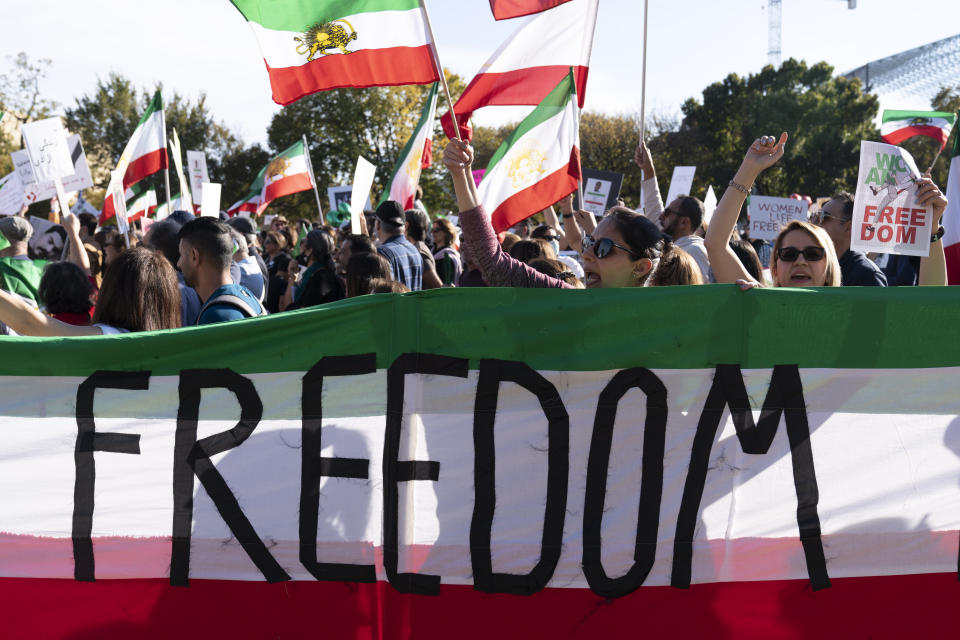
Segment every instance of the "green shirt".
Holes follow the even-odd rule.
[[[11,257],[2,257],[0,261],[0,289],[13,293],[32,300],[37,301],[37,293],[44,270],[47,264],[47,260],[34,260]]]

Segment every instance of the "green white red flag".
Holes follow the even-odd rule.
[[[413,208],[417,186],[420,178],[426,148],[431,139],[433,132],[438,94],[438,83],[434,83],[429,93],[420,118],[412,134],[404,148],[394,169],[391,181],[382,198],[381,202],[389,199],[398,202],[407,210]]]
[[[128,221],[130,222],[154,215],[157,209],[157,195],[155,189],[149,189],[136,198],[135,200],[127,205]]]
[[[312,189],[313,185],[304,143],[300,140],[278,155],[260,171],[253,183],[247,196],[231,206],[228,211],[232,216],[241,211],[247,211],[260,215],[272,200],[289,194]]]
[[[957,117],[955,113],[924,111],[896,110],[884,110],[882,118],[881,135],[883,141],[889,144],[898,145],[905,140],[915,136],[925,136],[937,140],[940,144],[940,150],[944,149]]]
[[[518,127],[493,155],[478,189],[480,200],[490,214],[493,227],[498,232],[503,231],[520,221],[555,203],[576,190],[581,176],[579,149],[579,111],[574,74],[571,70]]]
[[[950,161],[950,165],[946,191],[948,202],[942,221],[945,231],[943,239],[947,267],[948,285],[960,285],[960,134],[954,138]]]
[[[432,43],[419,0],[315,0],[308,3],[301,0],[230,0],[247,20],[258,41],[270,79],[274,100],[280,104],[288,104],[310,93],[344,87],[363,87],[431,83],[439,79],[431,48]]]

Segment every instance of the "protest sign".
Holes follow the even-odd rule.
[[[611,172],[584,168],[582,181],[583,205],[579,201],[579,192],[574,197],[574,208],[589,211],[597,217],[602,217],[609,208],[615,205],[619,197],[623,179],[623,173]]]
[[[195,213],[195,209],[193,200],[190,190],[190,186],[186,178],[184,170],[180,141],[176,129],[173,129],[169,144],[175,165],[175,169],[180,187],[182,200],[184,209],[191,213]],[[219,207],[219,193],[217,199],[217,204]]]
[[[718,200],[711,184],[708,188],[703,202],[704,206],[704,214],[703,221],[708,224],[712,218],[712,216],[718,204]]]
[[[0,215],[18,215],[25,202],[24,197],[24,191],[19,172],[15,170],[0,180]]]
[[[195,200],[202,202],[202,189],[203,183],[210,182],[207,170],[207,164],[204,152],[200,151],[188,150],[186,153],[190,186],[191,191]]]
[[[219,217],[220,209],[221,183],[203,183],[202,188],[204,195],[201,206],[201,216]]]
[[[350,203],[351,207],[351,232],[355,234],[361,233],[360,218],[363,214],[364,209],[363,202],[369,200],[369,194],[372,187],[377,167],[361,156],[359,156],[357,162],[353,183]]]
[[[72,174],[74,170],[73,163],[67,141],[67,136],[61,118],[58,116],[22,124],[21,129],[24,143],[31,160],[31,164],[35,179],[40,184],[57,179],[61,179]]]
[[[66,244],[66,230],[60,225],[46,219],[30,215],[29,220],[33,228],[33,232],[28,242],[28,254],[33,259],[51,260],[55,261],[60,259]]]
[[[356,298],[301,312],[197,328],[85,339],[0,339],[0,421],[5,437],[0,486],[17,488],[7,496],[0,545],[0,597],[9,605],[3,628],[8,637],[50,637],[178,637],[200,611],[210,637],[307,637],[322,623],[331,638],[607,638],[638,624],[652,637],[819,638],[825,628],[856,629],[855,637],[926,637],[951,637],[957,622],[957,530],[960,526],[960,413],[953,388],[960,361],[960,343],[916,328],[916,289],[754,290],[748,298],[732,284],[688,292],[679,288],[597,290],[575,297],[564,291],[489,288]],[[942,328],[954,320],[960,292],[944,287],[923,291],[923,322]],[[564,319],[544,341],[517,340],[517,327],[541,326],[545,307]],[[642,340],[624,339],[624,327],[655,326]],[[812,317],[830,329],[807,341]],[[875,615],[878,605],[911,615]]]
[[[31,167],[29,154],[25,149],[11,153],[11,157],[23,183],[24,197],[30,203],[52,199],[57,195],[54,180],[37,182]],[[62,185],[65,192],[79,191],[94,186],[91,174],[79,135],[68,136],[67,141],[73,165],[73,170],[71,174],[61,178]]]
[[[668,193],[663,205],[667,206],[680,195],[685,194],[690,195],[696,170],[696,166],[675,166],[673,172]]]
[[[792,220],[808,221],[807,202],[796,200],[797,199],[751,195],[748,210],[750,225],[750,235],[751,239],[775,240],[781,229]]]
[[[934,224],[932,208],[920,206],[916,198],[916,182],[921,175],[908,151],[896,146],[868,141],[861,141],[860,169],[852,220],[851,249],[858,251],[919,256],[928,256]]]

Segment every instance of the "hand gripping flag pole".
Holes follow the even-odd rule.
[[[425,0],[418,0],[423,13],[426,25],[431,41],[431,49],[436,67],[449,107],[454,129],[457,140],[462,140],[454,108],[454,104],[451,98],[446,78],[440,60],[436,42]]]

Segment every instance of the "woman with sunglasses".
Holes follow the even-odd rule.
[[[672,250],[671,241],[651,222],[641,215],[622,207],[614,207],[583,242],[582,255],[585,276],[584,283],[587,288],[644,286],[664,255]],[[466,246],[489,286],[573,288],[568,282],[540,272],[514,259],[502,251],[488,217],[480,203],[471,171],[474,150],[466,143],[458,140],[451,140],[444,152],[443,160],[452,177],[460,211],[460,222]]]
[[[783,155],[788,135],[784,131],[778,141],[772,136],[765,136],[754,141],[716,208],[705,239],[711,265],[718,283],[738,283],[745,288],[762,285],[748,273],[727,242],[735,226],[739,212],[752,184],[762,171],[774,165]],[[784,227],[776,239],[771,257],[770,268],[775,287],[841,286],[841,271],[833,242],[823,229],[810,223],[794,220]],[[941,243],[936,241],[931,244],[930,256],[921,260],[920,285],[946,285],[945,260]],[[917,197],[920,205],[933,207],[934,220],[939,220],[948,201],[928,177],[918,181]]]

